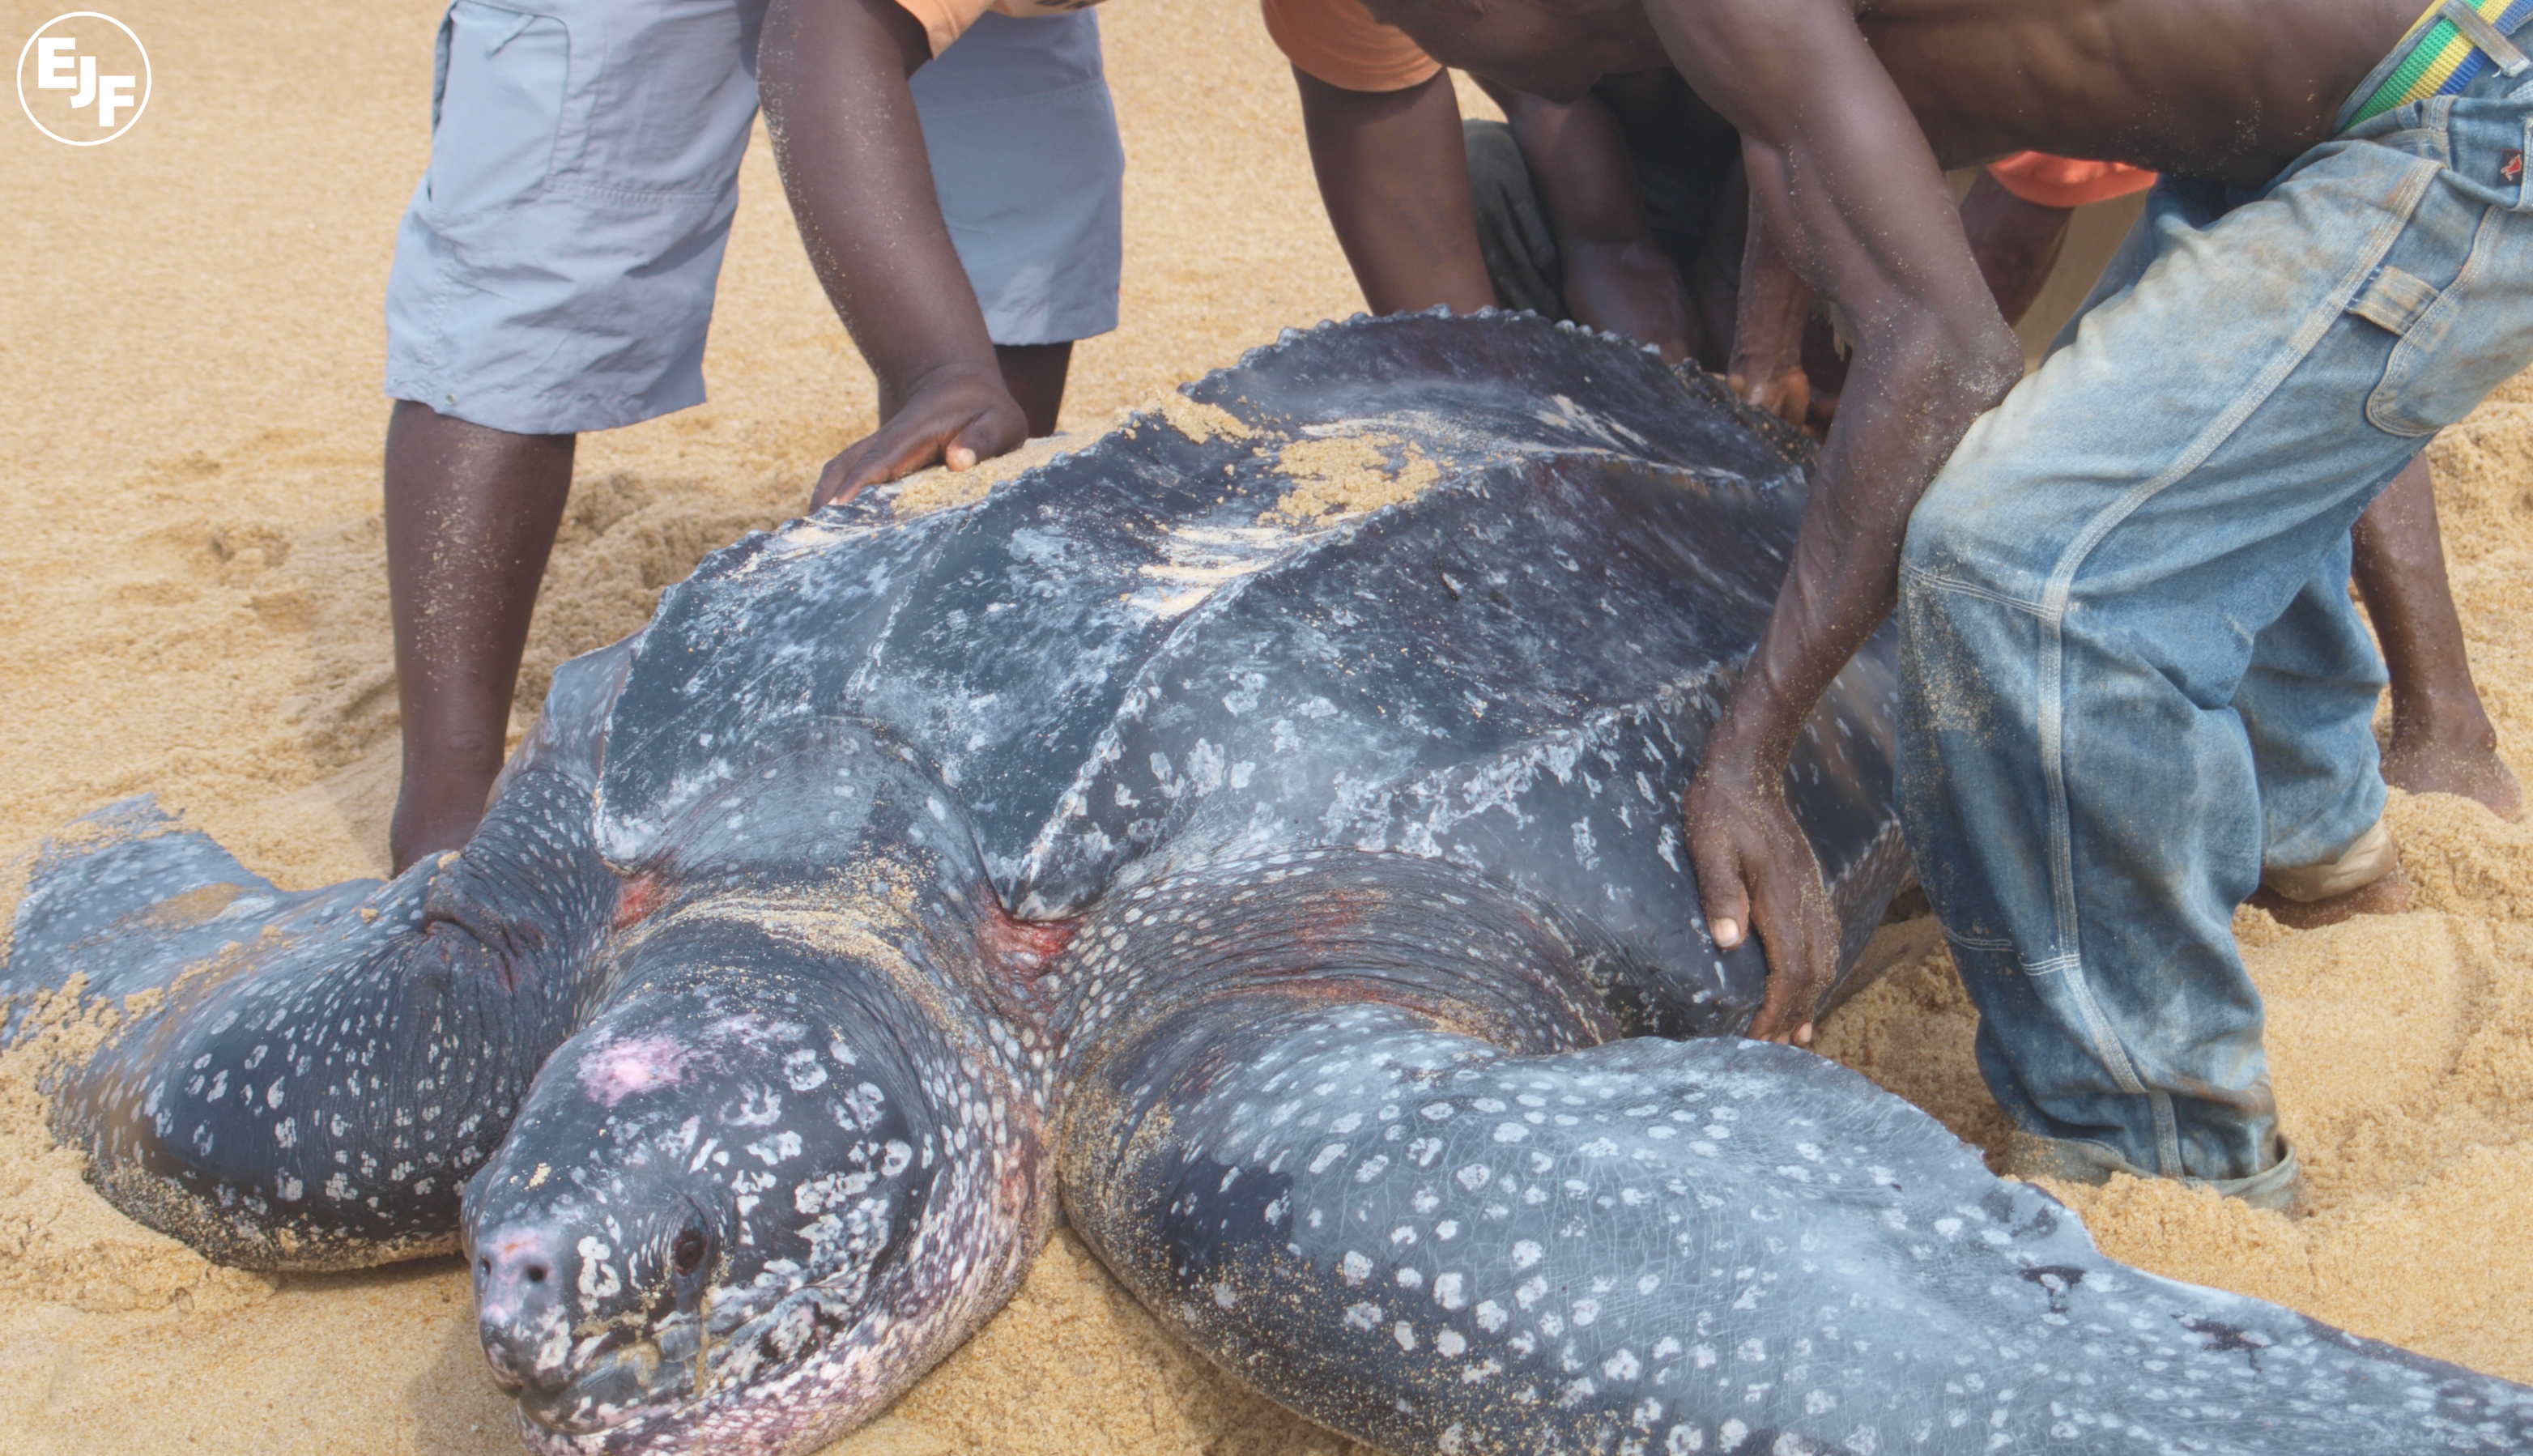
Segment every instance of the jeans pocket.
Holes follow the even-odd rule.
[[[2533,218],[2493,207],[2484,212],[2471,250],[2455,279],[2442,290],[2395,266],[2383,266],[2350,307],[2351,313],[2395,335],[2382,380],[2370,393],[2365,409],[2369,422],[2392,436],[2426,437],[2463,418],[2491,392],[2533,363],[2533,313],[2521,284],[2525,264],[2533,259]]]
[[[444,56],[440,92],[435,98],[435,132],[426,181],[428,204],[436,220],[450,220],[496,211],[533,199],[542,191],[553,165],[569,67],[568,31],[560,18],[493,7],[475,0],[455,0],[440,35]]]

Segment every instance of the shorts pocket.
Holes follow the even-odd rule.
[[[542,190],[553,165],[569,67],[568,31],[560,18],[487,6],[477,0],[459,0],[450,7],[441,32],[441,80],[434,106],[434,141],[426,180],[428,205],[437,219],[454,219],[503,208],[535,198]]]
[[[2533,314],[2514,281],[2533,255],[2533,219],[2493,207],[2483,213],[2473,246],[2456,278],[2442,290],[2389,264],[2378,270],[2349,311],[2396,336],[2382,379],[2367,398],[2366,415],[2371,424],[2390,435],[2413,437],[2429,436],[2464,417],[2490,393],[2533,363]]]

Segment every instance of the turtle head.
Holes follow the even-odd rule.
[[[758,925],[724,922],[675,969],[611,1009],[563,1046],[540,1075],[505,1144],[466,1190],[464,1228],[484,1346],[497,1381],[515,1395],[527,1444],[545,1452],[640,1452],[703,1448],[766,1453],[809,1449],[877,1412],[984,1319],[1016,1284],[1040,1218],[1034,1106],[1024,1106],[890,977],[852,961],[803,964],[802,947]]]

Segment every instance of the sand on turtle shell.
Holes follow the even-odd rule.
[[[299,887],[382,871],[396,754],[376,475],[383,417],[380,301],[397,218],[426,158],[435,0],[272,9],[151,0],[116,11],[149,45],[155,91],[143,122],[111,146],[75,149],[0,125],[0,229],[14,271],[0,298],[0,848],[10,900],[38,838],[99,803],[150,789],[282,884]],[[2398,918],[2295,935],[2249,916],[2242,929],[2272,1011],[2272,1058],[2289,1128],[2313,1169],[2321,1212],[2301,1226],[2145,1183],[2070,1193],[2110,1251],[2155,1269],[2280,1299],[2348,1326],[2518,1378],[2533,1378],[2533,1308],[2507,1295],[2533,1283],[2533,835],[2453,800],[2396,798],[2393,813],[2423,907]],[[16,1453],[516,1453],[519,1444],[475,1344],[466,1275],[451,1259],[348,1275],[266,1278],[217,1268],[111,1211],[46,1135],[37,1076],[59,1042],[0,1054],[0,1448]],[[1086,440],[1120,411],[1296,326],[1361,307],[1314,194],[1286,69],[1249,9],[1190,0],[1124,0],[1101,13],[1131,166],[1122,330],[1079,347],[1065,424]],[[822,463],[871,424],[873,391],[807,271],[761,141],[748,157],[707,367],[715,403],[584,440],[517,701],[528,720],[557,662],[629,632],[706,551],[798,512]],[[841,1452],[1335,1455],[1346,1443],[1267,1405],[1177,1349],[1070,1236],[1057,1237],[1013,1307]],[[2517,626],[2533,555],[2533,395],[2522,385],[2447,433],[2435,448],[2455,582],[2491,706],[2508,745],[2533,741],[2533,628]],[[1973,1020],[1928,925],[1885,931],[1894,975],[1824,1023],[1823,1045],[1982,1142],[2004,1130],[1969,1060]],[[1369,508],[1410,473],[1386,454],[1312,475],[1341,509]],[[1162,403],[1172,429],[1238,438],[1236,420]],[[29,33],[53,9],[0,0],[8,33]]]
[[[1276,472],[1295,483],[1261,517],[1308,527],[1321,525],[1412,498],[1439,479],[1440,469],[1414,442],[1379,430],[1363,430],[1305,438],[1283,445],[1276,457]]]

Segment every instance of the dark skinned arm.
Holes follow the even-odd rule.
[[[814,271],[837,313],[878,378],[881,428],[827,464],[812,495],[813,507],[851,498],[859,490],[940,461],[958,470],[1015,447],[1027,435],[1025,416],[1003,381],[979,308],[943,221],[908,78],[931,57],[923,27],[893,0],[771,0],[759,49],[760,87],[775,156]]]
[[[1678,364],[1697,352],[1698,332],[1675,265],[1655,240],[1618,121],[1597,98],[1561,103],[1487,84],[1488,92],[1502,107],[1527,165],[1558,245],[1565,307],[1576,321],[1654,345],[1667,363]]]
[[[1818,867],[1786,802],[1784,775],[1806,719],[1837,672],[1890,611],[1896,598],[1900,552],[1911,509],[1971,424],[2021,377],[2023,355],[1988,295],[1932,151],[1900,93],[1859,33],[1847,0],[1650,0],[1646,10],[1686,81],[1741,133],[1753,212],[1802,279],[1840,305],[1856,337],[1855,365],[1815,474],[1788,576],[1767,625],[1713,734],[1683,806],[1705,911],[1718,944],[1737,945],[1755,927],[1772,969],[1751,1035],[1807,1040],[1812,1016],[1835,971],[1837,938]]]
[[[1810,381],[1802,364],[1802,336],[1813,311],[1815,295],[1771,241],[1755,208],[1746,229],[1733,351],[1727,371],[1728,384],[1738,398],[1801,429],[1809,415]]]
[[[1372,314],[1413,312],[1443,304],[1462,314],[1495,304],[1493,288],[1477,244],[1475,210],[1457,103],[1447,71],[1406,89],[1382,92],[1358,91],[1331,86],[1295,68],[1306,134],[1324,204]]]
[[[1799,427],[1806,423],[1811,383],[1801,364],[1803,334],[1815,296],[1767,239],[1761,225],[1749,228],[1742,268],[1736,341],[1727,376],[1738,397]],[[1967,240],[1998,310],[2009,325],[2020,323],[2055,267],[2074,209],[2026,202],[1982,170],[1959,208]]]

